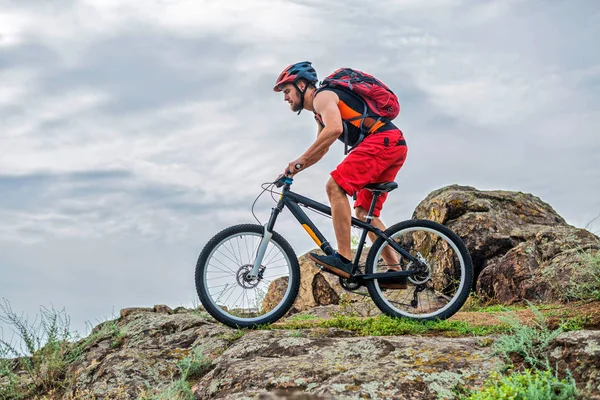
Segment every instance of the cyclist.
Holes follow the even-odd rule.
[[[351,239],[351,211],[348,196],[355,196],[354,209],[357,218],[365,221],[373,197],[372,193],[363,187],[368,184],[394,181],[407,156],[407,146],[402,132],[390,121],[378,122],[371,118],[372,127],[376,121],[381,125],[365,137],[363,141],[353,148],[336,168],[330,173],[331,177],[326,185],[326,192],[331,205],[333,223],[338,249],[333,255],[309,254],[309,258],[336,275],[349,278],[352,270]],[[274,92],[282,92],[292,111],[300,113],[303,109],[313,112],[318,126],[317,138],[300,157],[290,162],[283,173],[293,176],[318,162],[338,138],[343,142],[346,135],[348,145],[353,146],[361,133],[360,124],[356,117],[362,115],[364,103],[360,98],[340,88],[326,87],[317,88],[317,73],[309,61],[289,65],[279,76],[274,87]],[[371,224],[382,230],[386,229],[380,218],[380,213],[388,193],[382,193],[377,200]],[[398,265],[398,257],[388,245],[381,254],[386,265]],[[406,278],[399,278],[387,283],[381,283],[379,287],[396,288],[406,288]],[[370,232],[369,236],[372,242],[376,239],[376,235]],[[396,266],[388,270],[398,270]]]

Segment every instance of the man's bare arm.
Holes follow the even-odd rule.
[[[321,152],[323,153],[317,154],[317,157],[314,158],[318,161],[319,160],[328,152],[329,148],[326,148],[326,149]],[[317,137],[317,139],[323,130],[323,125],[321,125],[319,121],[316,121],[318,126]],[[309,161],[307,161],[303,167],[303,169],[307,168],[315,163],[316,161],[312,163]]]
[[[325,127],[319,126],[319,130],[316,141],[310,146],[300,158],[301,160],[305,160],[304,164],[307,166],[312,165],[319,161],[327,152],[329,148],[342,133],[343,129],[341,115],[337,105],[339,99],[335,93],[328,91],[324,91],[319,94],[319,96],[315,97],[314,104],[315,112],[319,113],[323,120]]]

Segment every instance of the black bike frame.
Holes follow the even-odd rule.
[[[284,207],[288,208],[296,219],[304,228],[314,241],[321,249],[325,254],[330,255],[335,252],[327,240],[301,208],[300,205],[318,211],[331,217],[331,208],[328,206],[291,191],[287,183],[283,188],[280,199],[277,205],[272,211],[269,221],[266,226],[267,232],[272,232],[278,215],[283,211]],[[362,229],[362,234],[358,244],[358,248],[353,263],[354,264],[352,274],[357,272],[358,266],[362,251],[368,232],[373,232],[378,236],[384,238],[388,244],[403,256],[417,265],[420,265],[420,261],[418,260],[382,231],[369,223],[372,217],[376,201],[380,193],[374,190],[372,203],[367,218],[368,222],[364,222],[354,217],[351,217],[351,225]],[[393,271],[395,272],[378,273],[374,274],[360,275],[362,279],[396,278],[400,276],[408,276],[415,271]]]

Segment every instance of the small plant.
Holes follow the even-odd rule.
[[[566,321],[556,330],[549,329],[544,316],[535,306],[529,303],[529,307],[534,314],[535,318],[533,325],[529,326],[522,324],[515,314],[500,319],[505,321],[509,327],[509,332],[500,336],[492,345],[495,350],[495,354],[501,354],[508,363],[502,369],[506,371],[514,371],[506,377],[499,372],[494,372],[487,380],[483,389],[473,392],[468,390],[463,391],[458,388],[455,392],[460,399],[477,400],[487,400],[504,399],[535,400],[540,399],[549,400],[578,399],[582,397],[569,370],[566,371],[567,377],[559,380],[558,374],[552,368],[546,354],[551,341],[567,328],[577,327],[581,322],[577,319]],[[520,366],[518,371],[512,363],[511,355],[519,355],[524,363]]]
[[[240,329],[235,329],[237,330],[233,330],[226,333],[221,334],[217,336],[218,338],[223,339],[229,343],[232,343],[245,335],[247,331]]]
[[[541,312],[532,305],[530,307],[535,316],[534,325],[528,326],[521,323],[518,318],[514,316],[499,318],[509,325],[511,334],[500,336],[493,346],[497,354],[503,355],[505,359],[510,360],[510,354],[516,354],[522,356],[524,361],[531,367],[536,368],[540,367],[544,368],[548,368],[548,360],[545,351],[552,340],[558,336],[563,330],[561,327],[553,331],[548,328],[544,317]]]
[[[486,299],[477,293],[473,292],[469,296],[461,308],[461,312],[474,312],[479,311],[485,307],[489,304],[489,300]]]
[[[360,236],[354,228],[353,231],[351,234],[351,249],[353,250],[357,250],[360,238]]]
[[[476,293],[472,293],[467,299],[465,303],[461,308],[461,312],[481,312],[496,313],[514,311],[527,309],[527,306],[521,305],[508,305],[494,303],[490,300],[486,300],[482,297]]]
[[[75,347],[70,341],[76,339],[69,330],[70,320],[64,310],[48,309],[42,306],[40,319],[36,319],[33,323],[29,323],[26,317],[17,315],[12,309],[8,301],[4,299],[4,303],[0,305],[0,320],[14,327],[16,334],[20,337],[21,344],[20,348],[0,338],[0,354],[4,357],[11,356],[18,359],[17,367],[27,373],[32,379],[31,385],[21,389],[26,392],[30,391],[45,392],[63,385],[67,368],[76,356]],[[7,368],[6,361],[2,361],[4,366],[0,367],[2,376],[8,377],[9,383],[15,379],[12,374],[13,368]],[[26,398],[30,393],[22,393]]]
[[[341,293],[338,304],[341,310],[335,315],[340,315],[362,317],[372,316],[380,313],[379,309],[377,308],[375,304],[369,296],[364,296],[360,299],[353,298],[349,293],[343,292],[345,293]]]
[[[195,347],[188,356],[182,359],[177,365],[180,375],[179,379],[174,380],[168,384],[157,389],[150,390],[150,393],[144,392],[139,394],[138,400],[194,400],[196,398],[189,382],[190,379],[199,378],[206,374],[212,367],[212,361],[204,355],[202,347]]]
[[[19,386],[19,378],[14,372],[15,361],[4,357],[8,355],[0,350],[0,382],[3,382],[0,386],[0,399],[15,399],[17,400],[25,398],[23,391]]]
[[[531,400],[570,400],[578,398],[580,395],[575,385],[574,380],[570,377],[562,380],[557,377],[549,370],[542,371],[526,369],[524,372],[516,372],[508,376],[498,376],[498,374],[492,374],[485,384],[484,389],[470,395],[467,400],[487,400],[508,399]]]
[[[114,335],[113,340],[110,347],[114,349],[122,345],[123,342],[126,336],[126,333],[122,330],[117,330],[115,334]]]
[[[177,367],[179,371],[180,377],[165,385],[155,388],[148,388],[139,393],[137,400],[194,400],[196,397],[189,382],[190,379],[199,378],[206,374],[212,367],[212,361],[204,355],[202,347],[197,347],[192,350],[188,356],[179,361]]]
[[[207,372],[211,369],[212,365],[212,361],[207,357],[203,353],[203,347],[197,347],[192,350],[190,355],[182,359],[177,365],[178,368],[181,374],[181,379],[186,380],[203,376]]]
[[[149,394],[145,392],[139,394],[137,400],[195,400],[196,398],[189,384],[184,379],[179,379],[165,386],[152,390],[156,394]]]
[[[579,257],[580,261],[580,265],[579,269],[573,271],[573,276],[571,277],[571,281],[566,293],[567,296],[572,299],[583,300],[600,300],[600,251],[598,251],[594,254],[583,252]]]

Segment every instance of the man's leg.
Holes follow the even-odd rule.
[[[329,200],[331,206],[333,225],[337,243],[337,253],[351,261],[351,210],[348,197],[344,189],[336,183],[334,179],[330,178],[326,186],[326,190]]]
[[[390,266],[391,269],[396,269],[399,267],[396,266],[399,262],[398,256],[394,250],[390,246],[386,246],[382,252],[382,256],[386,265]],[[368,214],[368,210],[360,206],[355,207],[355,211],[357,218],[363,221],[366,221],[366,217]],[[379,217],[374,217],[371,221],[371,225],[383,231],[387,228],[385,226]],[[377,239],[377,235],[372,232],[368,232],[368,235],[372,243]]]
[[[329,255],[320,255],[316,253],[309,253],[309,258],[319,265],[339,276],[350,278],[353,267],[351,260],[350,242],[351,220],[351,208],[345,190],[337,184],[335,180],[331,177],[326,186],[327,194],[331,205],[333,224],[337,242],[337,254]]]

